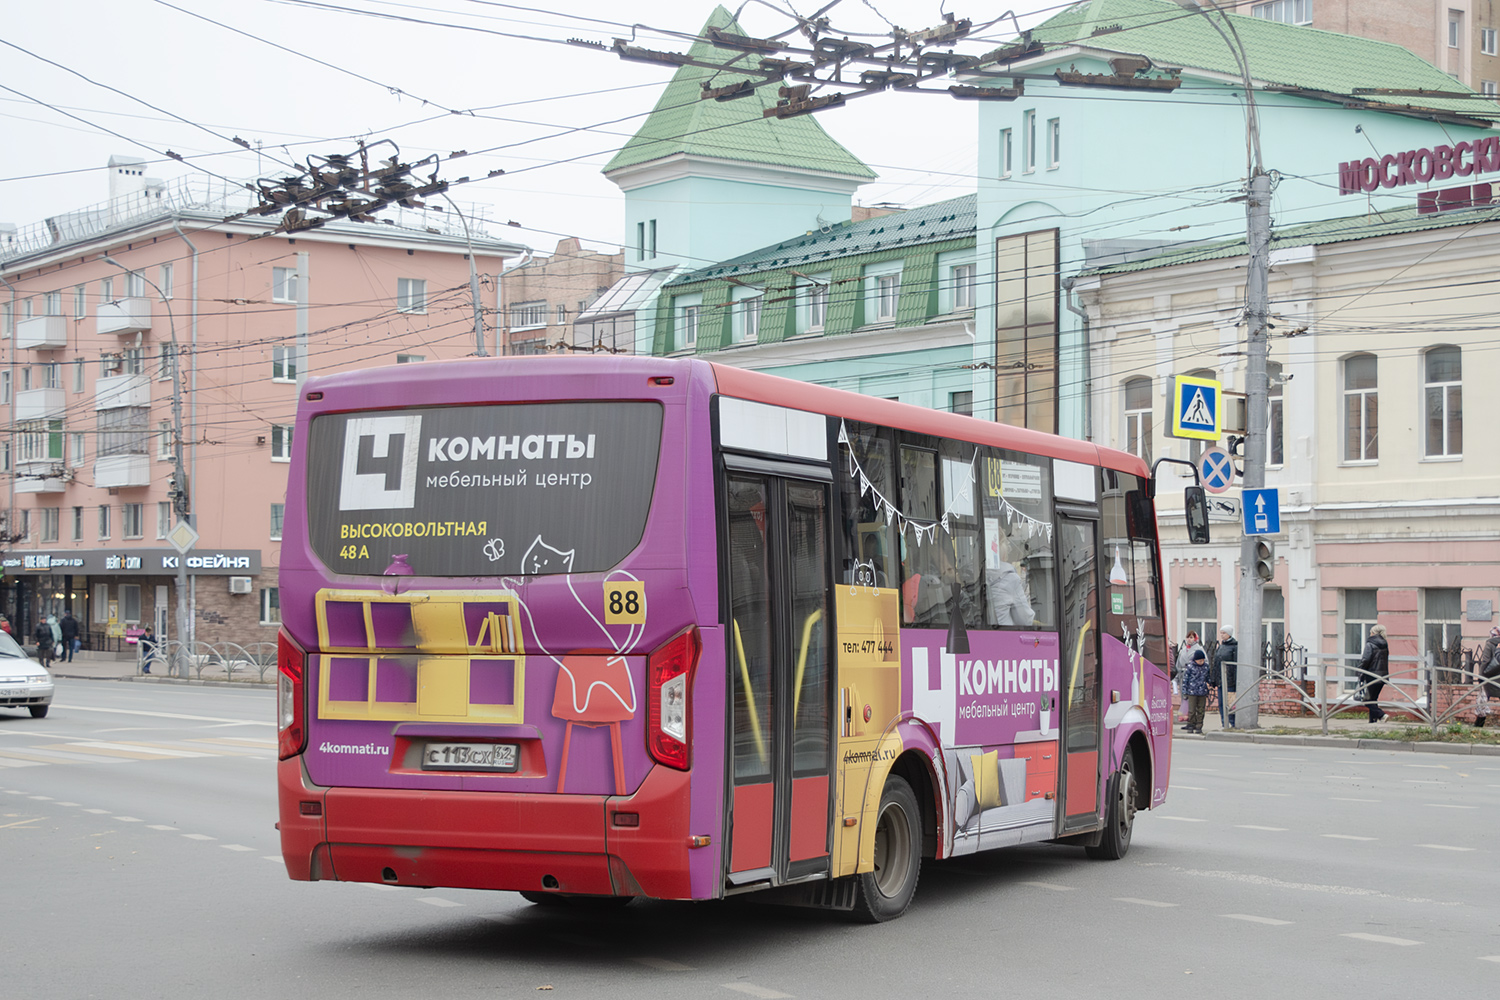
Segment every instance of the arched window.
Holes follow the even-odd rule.
[[[1124,438],[1123,449],[1142,458],[1149,465],[1152,461],[1152,380],[1147,377],[1135,377],[1124,382]]]
[[[1462,455],[1463,433],[1461,366],[1461,349],[1454,346],[1438,346],[1427,351],[1424,356],[1426,431],[1426,457],[1457,457]]]
[[[1356,354],[1345,359],[1343,364],[1344,406],[1344,462],[1372,462],[1378,459],[1378,382],[1377,357],[1371,354]]]

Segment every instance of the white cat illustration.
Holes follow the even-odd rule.
[[[523,556],[521,572],[526,575],[536,575],[546,572],[554,572],[571,573],[576,549],[562,550],[548,544],[539,535]]]

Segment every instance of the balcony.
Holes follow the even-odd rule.
[[[14,419],[18,422],[61,418],[66,408],[65,390],[58,388],[42,388],[19,391],[15,395],[15,410]]]
[[[145,297],[128,297],[111,302],[101,303],[97,309],[97,332],[101,335],[124,335],[149,332],[151,328],[152,316],[151,301]]]
[[[150,473],[151,463],[148,454],[126,454],[102,457],[95,460],[93,468],[94,485],[101,488],[123,488],[149,486],[151,481]]]
[[[46,462],[22,462],[17,464],[14,481],[14,491],[19,494],[48,494],[65,492],[69,477],[61,462],[50,461]]]
[[[16,325],[16,347],[23,349],[59,349],[67,346],[67,321],[65,317],[58,315],[37,316],[19,321]]]
[[[146,407],[150,405],[150,378],[144,374],[128,374],[103,377],[96,381],[95,411],[124,407]],[[24,419],[20,414],[20,398],[24,393],[17,396],[17,420]],[[61,390],[56,390],[59,394],[61,400]]]

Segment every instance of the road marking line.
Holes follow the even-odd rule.
[[[1069,891],[1074,891],[1074,887],[1044,881],[1034,880],[1021,881],[1021,884],[1062,892]]]
[[[1368,776],[1360,775],[1327,775],[1323,776],[1325,780],[1372,780]]]
[[[43,795],[32,795],[28,797],[35,801],[53,801],[52,797]]]
[[[1242,755],[1222,754],[1213,753],[1215,754],[1206,754],[1203,756],[1225,759],[1241,759]]]
[[[71,711],[87,711],[168,719],[224,723],[239,725],[254,725],[272,727],[277,725],[276,721],[233,719],[182,714],[111,708],[74,705],[70,703],[66,708]]]
[[[1253,771],[1250,774],[1260,776],[1269,776],[1288,777],[1292,775],[1288,772]]]
[[[76,751],[62,752],[41,747],[29,747],[24,750],[0,750],[0,757],[50,764],[59,763],[86,763],[119,764],[126,762],[118,757],[106,757],[101,755],[84,753]]]
[[[284,862],[284,860],[281,856],[277,855],[278,856],[263,856],[263,860],[271,861],[279,864]]]
[[[134,823],[144,822],[141,819],[133,817],[121,815],[111,817],[119,822]]]
[[[1362,798],[1340,797],[1331,797],[1331,800],[1336,801],[1367,803],[1380,803],[1382,800]]]
[[[387,891],[393,891],[403,887],[393,885],[389,885],[381,883],[351,883],[353,884],[372,889]]]
[[[1218,773],[1218,768],[1201,768],[1181,767],[1173,769],[1179,771],[1186,771],[1198,773]]]
[[[416,900],[437,907],[462,907],[464,904],[439,897],[418,897]]]
[[[247,852],[255,850],[255,848],[237,844],[220,844],[219,846],[223,849],[234,851]]]
[[[57,802],[56,805],[63,807],[77,807],[81,804],[74,802]]]
[[[1287,828],[1283,828],[1270,826],[1250,825],[1237,825],[1237,828],[1263,831],[1274,832],[1287,832]]]
[[[1157,901],[1131,897],[1115,897],[1116,901],[1124,902],[1139,905],[1162,908],[1173,908],[1179,906],[1179,904],[1168,902]]]
[[[181,834],[184,838],[197,840],[200,841],[209,841],[217,839],[211,836],[193,833]]]
[[[1278,919],[1247,914],[1232,913],[1220,915],[1225,918],[1257,923],[1274,926],[1279,926],[1292,924],[1292,921]]]
[[[650,956],[637,956],[630,959],[639,964],[662,971],[693,971],[693,967],[666,959]]]
[[[1378,838],[1362,836],[1326,833],[1319,836],[1331,839],[1339,839],[1355,841],[1373,841]]]
[[[97,757],[108,757],[126,760],[162,760],[176,758],[179,754],[154,751],[147,751],[112,747],[105,745],[86,743],[53,745],[33,749],[47,749],[57,751],[68,751],[69,747],[78,747],[84,749],[75,752],[85,752]]]
[[[153,830],[175,832],[179,829],[169,825],[148,825],[148,828]]]
[[[1450,783],[1444,779],[1402,779],[1403,783],[1443,784]]]
[[[1477,808],[1471,805],[1455,804],[1426,803],[1427,807],[1434,808],[1465,809],[1465,810]]]
[[[1296,762],[1305,762],[1306,758],[1294,757],[1271,757],[1272,760]]]
[[[0,824],[0,829],[4,829],[20,827],[24,825],[41,821],[45,817],[34,817],[30,819],[22,820],[7,824]]]
[[[101,815],[110,812],[108,810],[97,808],[88,808],[83,811],[92,814]]]
[[[36,766],[40,766],[49,762],[37,760],[26,760],[6,759],[0,756],[0,767],[17,768]]]
[[[1407,939],[1359,932],[1342,934],[1341,936],[1378,943],[1389,944],[1399,946],[1410,946],[1419,945],[1424,942]]]
[[[1244,794],[1266,797],[1290,797],[1290,793],[1280,793],[1257,791],[1248,791]]]
[[[1406,766],[1411,768],[1426,769],[1438,769],[1447,770],[1451,769],[1450,766],[1437,764],[1432,765],[1422,764],[1407,764]]]
[[[148,753],[158,756],[191,758],[213,756],[203,751],[188,750],[152,743],[128,741],[78,741],[68,745],[78,746],[104,753]]]
[[[1475,850],[1474,848],[1436,844],[1418,844],[1414,846],[1425,848],[1457,852],[1471,852]]]
[[[6,792],[8,794],[19,795],[26,794],[19,790],[13,790],[7,789]]]
[[[725,988],[750,995],[765,1000],[785,1000],[793,995],[769,988],[750,983],[727,983],[721,985]]]
[[[1197,823],[1206,822],[1206,819],[1166,815],[1156,817],[1163,820]]]
[[[1170,786],[1172,790],[1196,790],[1198,791],[1207,790],[1206,788],[1199,786],[1190,786],[1173,783]]]
[[[1500,955],[1495,955],[1493,956],[1480,956],[1478,960],[1500,963]]]

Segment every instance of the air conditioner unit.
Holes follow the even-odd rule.
[[[228,578],[229,580],[229,593],[236,595],[249,595],[252,591],[252,578],[244,576],[232,576]]]

